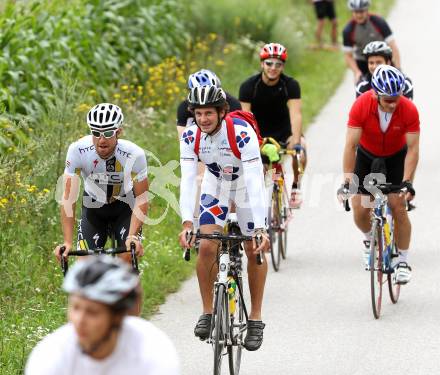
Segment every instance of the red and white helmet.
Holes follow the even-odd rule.
[[[270,58],[275,58],[279,59],[284,62],[287,60],[287,49],[282,45],[278,43],[269,43],[264,45],[260,51],[260,59],[263,60]]]

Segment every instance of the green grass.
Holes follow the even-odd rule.
[[[118,70],[106,69],[102,90],[92,94],[89,90],[98,71],[94,71],[89,82],[84,74],[77,76],[73,68],[63,69],[52,85],[42,85],[51,99],[32,106],[38,110],[38,123],[34,118],[15,121],[4,104],[0,121],[0,142],[7,141],[0,148],[8,152],[0,154],[0,204],[7,196],[8,202],[0,211],[0,273],[2,277],[0,288],[0,374],[10,375],[21,374],[28,353],[39,339],[65,321],[66,296],[60,290],[62,279],[60,271],[52,256],[52,249],[62,239],[57,205],[54,199],[55,184],[63,169],[67,145],[87,131],[84,121],[85,109],[98,100],[115,100],[114,93],[120,94],[122,83],[130,86],[127,98],[134,95],[135,86],[154,78],[155,103],[120,101],[126,116],[125,138],[133,140],[157,158],[149,157],[151,182],[169,167],[168,189],[177,196],[179,171],[174,161],[178,160],[178,145],[175,126],[175,110],[177,101],[184,97],[186,75],[201,68],[211,68],[219,75],[225,88],[237,96],[240,83],[259,70],[258,51],[264,42],[278,41],[289,47],[289,58],[285,72],[299,80],[302,90],[304,127],[310,123],[337,87],[345,70],[342,53],[308,50],[307,46],[312,43],[315,20],[312,6],[303,0],[276,0],[268,6],[256,0],[245,0],[238,8],[233,0],[213,2],[183,0],[183,7],[190,12],[180,15],[193,39],[190,45],[173,52],[179,59],[163,63],[164,51],[159,51],[145,66]],[[164,300],[168,293],[177,290],[182,280],[192,274],[193,264],[184,262],[177,244],[180,218],[170,206],[166,217],[159,225],[146,225],[144,229],[146,254],[140,262],[144,292],[143,316],[149,317]],[[10,29],[12,45],[18,48],[28,25],[38,25],[36,17],[53,17],[62,7],[61,2],[51,2],[51,8],[43,1],[34,14],[27,7],[18,17],[20,31],[10,24],[1,37]],[[30,72],[38,73],[45,56],[38,48],[26,51],[33,61],[23,62]],[[151,195],[150,218],[159,218],[168,206],[163,198]],[[350,15],[343,0],[337,0],[337,8],[341,30]],[[158,29],[156,43],[174,23],[176,15],[170,14]],[[34,82],[25,79],[23,95],[33,97],[32,86],[39,84],[37,75]],[[17,88],[9,75],[0,80],[5,91],[12,92]],[[375,11],[385,14],[392,2],[374,2]],[[87,42],[79,29],[75,48],[86,48]],[[216,33],[215,41],[206,42],[208,32]],[[10,9],[1,16],[13,18],[15,13]],[[79,68],[87,73],[89,67],[84,61]],[[11,61],[18,62],[22,60],[16,52]],[[72,12],[76,23],[81,21],[78,13]],[[133,52],[140,60],[142,47]],[[84,4],[81,0],[74,0],[72,7]],[[145,0],[144,4],[156,4],[160,1]],[[158,68],[148,77],[148,72],[154,65]],[[127,45],[127,40],[120,39],[117,45]],[[180,90],[168,96],[167,89]],[[135,0],[126,3],[134,7]],[[176,36],[182,31],[178,26]],[[61,60],[70,56],[60,55]],[[99,4],[98,0],[89,3]]]

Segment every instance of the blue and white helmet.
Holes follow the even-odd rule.
[[[371,1],[369,0],[348,0],[348,4],[347,2],[348,8],[352,11],[361,11],[366,10],[370,7],[371,3]]]
[[[403,74],[396,68],[390,65],[379,65],[375,70],[372,75],[371,83],[372,87],[376,93],[380,96],[389,96],[393,97],[402,95],[405,85],[405,78]]]
[[[214,72],[211,71],[207,69],[203,69],[201,70],[196,72],[190,75],[188,79],[188,87],[189,89],[193,89],[195,87],[206,86],[210,86],[221,87],[221,83],[219,79]]]

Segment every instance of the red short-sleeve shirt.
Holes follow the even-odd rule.
[[[378,102],[372,89],[357,98],[352,107],[349,114],[348,127],[362,129],[362,133],[359,144],[372,154],[378,156],[388,156],[394,154],[403,148],[406,143],[406,133],[418,133],[420,129],[419,115],[416,107],[412,101],[402,96],[394,112],[386,133],[381,132],[378,110]]]

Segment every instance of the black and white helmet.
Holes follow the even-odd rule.
[[[348,8],[353,11],[361,11],[366,10],[370,7],[371,3],[371,1],[369,0],[348,0]]]
[[[370,56],[382,56],[386,58],[387,59],[392,59],[392,50],[391,48],[386,42],[382,41],[373,41],[369,43],[368,43],[363,50],[363,55],[367,58]]]
[[[114,104],[110,103],[100,103],[91,108],[87,115],[87,123],[90,128],[96,130],[105,130],[118,128],[122,125],[124,118],[122,111],[120,107]]]
[[[126,263],[116,258],[112,258],[108,256],[98,256],[82,261],[78,261],[74,265],[68,272],[64,281],[63,286],[64,290],[70,294],[78,294],[82,297],[108,305],[114,310],[122,311],[131,308],[134,304],[138,296],[137,288],[139,281],[138,277],[130,268]]]
[[[222,88],[211,85],[209,86],[203,86],[193,87],[190,91],[187,99],[191,108],[212,107],[219,107],[223,106],[226,102],[226,94]]]

